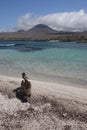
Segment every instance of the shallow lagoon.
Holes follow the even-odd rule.
[[[87,44],[83,43],[65,42],[66,43],[60,42],[38,42],[20,41],[0,41],[0,75],[4,75],[11,76],[11,75],[15,76],[20,77],[22,72],[26,72],[32,80],[33,79],[42,80],[56,82],[73,83],[82,85],[86,85],[87,83]]]

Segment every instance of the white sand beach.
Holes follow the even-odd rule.
[[[84,88],[67,85],[60,84],[41,81],[30,80],[32,85],[32,91],[31,102],[23,103],[18,99],[16,97],[14,92],[13,94],[13,90],[18,87],[20,87],[21,79],[22,78],[18,78],[10,77],[0,76],[0,129],[3,130],[9,129],[10,130],[57,130],[87,130],[87,88],[84,87]]]

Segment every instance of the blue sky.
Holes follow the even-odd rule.
[[[0,31],[11,30],[15,28],[16,29],[24,29],[26,30],[32,27],[36,24],[42,23],[54,28],[55,29],[64,30],[68,30],[72,29],[72,26],[76,29],[79,30],[79,27],[76,28],[77,22],[81,19],[81,15],[84,15],[84,21],[80,21],[80,30],[85,29],[87,25],[82,27],[83,24],[87,22],[87,2],[86,0],[0,0]],[[73,18],[76,16],[80,17],[79,18],[76,22],[76,18],[75,21],[75,23],[73,22],[73,25],[71,25],[71,21],[69,24],[70,28],[68,27],[64,27],[63,29],[64,24],[67,22],[66,19],[72,18],[73,15]],[[60,25],[60,23],[63,20],[65,20],[65,21],[66,22],[61,24],[63,25]],[[55,20],[54,22],[52,18],[52,16]],[[62,19],[61,21],[60,21],[59,17]],[[71,19],[70,20],[73,21],[74,19]],[[65,19],[63,18],[66,17],[66,18]],[[49,19],[50,17],[50,20],[47,19]],[[60,14],[61,12],[61,16]],[[57,20],[57,24],[56,22]],[[47,20],[47,23],[46,21]],[[75,25],[75,28],[74,26]]]

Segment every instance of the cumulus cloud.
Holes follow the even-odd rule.
[[[30,13],[25,14],[25,15],[20,17],[19,19],[18,17],[17,24],[17,29],[22,29],[27,30],[38,24],[44,24],[48,25],[48,26],[53,28],[53,29],[66,31],[86,31],[87,29],[87,15],[83,9],[82,9],[77,12],[63,12],[59,13],[51,14],[40,16],[36,16]]]

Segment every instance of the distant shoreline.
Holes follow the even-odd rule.
[[[47,26],[42,24],[39,24],[35,26],[29,30],[25,31],[24,30],[20,30],[16,32],[0,32],[0,40],[17,40],[28,41],[26,40],[31,41],[52,41],[56,42],[54,41],[67,42],[74,42],[72,41],[86,43],[87,41],[87,31],[79,32],[74,32],[60,31],[54,30],[51,28]]]
[[[79,43],[87,43],[87,41],[83,40],[80,41],[78,40],[75,41],[74,39],[74,41],[70,40],[71,41],[63,40],[64,41],[60,40],[62,41],[58,40],[48,40],[50,39],[46,40],[48,39],[44,40],[36,40],[24,39],[0,39],[0,41],[25,41],[38,42],[71,42],[76,43],[74,42]]]

